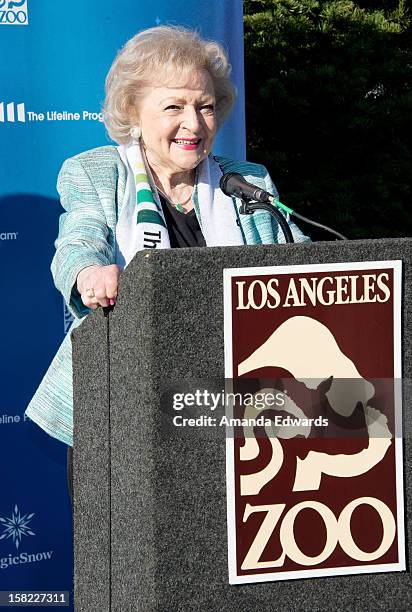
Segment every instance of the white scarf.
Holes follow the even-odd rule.
[[[125,192],[116,228],[116,262],[122,270],[126,267],[137,251],[147,248],[170,248],[170,241],[159,197],[150,169],[146,164],[139,144],[134,143],[130,145],[122,145],[118,147],[119,154],[127,169],[127,180]],[[219,165],[211,155],[200,163],[197,169],[193,199],[195,211],[207,246],[228,246],[241,245],[245,243],[242,232],[237,223],[238,217],[235,204],[231,198],[223,194],[219,187],[219,183],[222,173]]]

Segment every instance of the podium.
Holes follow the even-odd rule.
[[[407,550],[407,572],[363,574],[230,585],[228,579],[226,501],[226,452],[224,427],[210,433],[206,428],[171,428],[167,423],[170,418],[162,403],[165,393],[173,384],[196,380],[222,381],[224,377],[223,272],[225,268],[394,260],[403,260],[402,301],[403,379],[412,378],[412,239],[386,239],[292,245],[140,251],[122,275],[116,308],[106,316],[101,309],[91,315],[73,332],[74,386],[74,489],[75,603],[76,612],[105,611],[202,611],[259,612],[277,610],[406,610],[412,607],[412,583],[409,571],[410,554]],[[411,440],[410,396],[407,383],[403,389],[406,541],[411,541]]]

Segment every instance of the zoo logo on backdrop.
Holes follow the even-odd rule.
[[[27,0],[0,0],[0,25],[28,25],[28,13]]]
[[[234,390],[243,389],[247,376],[258,389],[266,377],[267,392],[283,391],[285,400],[280,411],[271,404],[238,407],[239,425],[235,436],[228,437],[227,473],[229,580],[231,584],[347,574],[405,570],[405,554],[400,395],[395,380],[400,381],[401,345],[401,261],[383,261],[225,270],[225,348],[226,378],[233,378]],[[259,432],[253,421],[253,414],[270,416],[263,432]],[[381,329],[388,332],[383,342]]]
[[[29,541],[25,538],[30,538],[36,535],[31,524],[32,520],[35,515],[34,513],[22,514],[16,503],[10,516],[0,516],[0,527],[3,527],[3,531],[0,535],[0,540],[9,541],[10,539],[14,546],[13,551],[8,553],[7,556],[0,556],[0,570],[6,569],[12,566],[21,565],[28,563],[50,560],[53,555],[53,550],[43,551],[26,552],[21,550],[21,545]]]
[[[15,103],[14,101],[8,102],[0,101],[0,123],[9,123],[13,124],[31,122],[40,123],[53,121],[57,122],[72,121],[103,121],[103,117],[102,113],[88,110],[74,111],[43,110],[42,112],[27,110],[24,102]]]

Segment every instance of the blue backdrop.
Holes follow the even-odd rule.
[[[1,474],[0,518],[0,590],[70,590],[72,581],[72,549],[71,516],[66,485],[66,446],[50,438],[24,416],[25,409],[67,330],[69,321],[62,299],[54,287],[49,270],[61,210],[55,188],[57,173],[64,159],[83,150],[109,143],[99,116],[104,94],[104,79],[117,50],[137,31],[158,24],[181,24],[199,29],[203,35],[223,42],[229,52],[239,96],[233,116],[221,130],[214,151],[219,154],[240,158],[244,157],[243,48],[242,0],[198,0],[193,4],[185,0],[115,0],[73,0],[66,2],[51,0],[0,0],[0,176],[1,332],[0,468]]]

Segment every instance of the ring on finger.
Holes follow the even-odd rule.
[[[95,297],[94,289],[92,288],[86,289],[86,293],[85,291],[87,297],[91,298]]]

